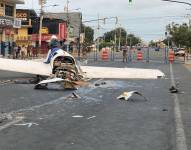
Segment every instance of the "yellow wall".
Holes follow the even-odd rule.
[[[22,26],[19,30],[18,28],[18,36],[28,36],[28,28],[24,28]]]

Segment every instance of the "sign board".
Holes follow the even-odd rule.
[[[21,28],[21,20],[17,19],[14,19],[14,23],[13,27],[16,28]]]
[[[42,41],[46,41],[50,40],[52,35],[50,34],[45,34],[47,35],[42,35],[41,39]],[[32,41],[38,41],[39,39],[39,35],[37,34],[33,34],[32,37]]]
[[[12,18],[4,17],[0,16],[0,27],[13,27],[14,21],[14,19]]]
[[[69,37],[74,37],[74,29],[71,25],[70,27],[69,25],[68,30]]]
[[[28,10],[17,10],[16,13],[16,18],[20,20],[21,20],[21,24],[24,26],[29,26],[30,25],[30,21],[29,14]]]
[[[47,27],[42,27],[41,32],[43,34],[49,34],[49,31]]]
[[[59,23],[59,39],[61,39],[62,40],[67,38],[67,28],[65,23]]]

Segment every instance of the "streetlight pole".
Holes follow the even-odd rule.
[[[118,43],[119,41],[118,45],[118,49],[120,52],[121,44],[121,26],[120,24],[119,33],[119,39]]]
[[[42,28],[43,16],[44,10],[44,6],[46,2],[46,0],[41,0],[39,1],[40,3],[40,7],[41,5],[40,12],[40,19],[39,32],[39,41],[38,52],[36,54],[37,56],[40,51],[42,42]]]
[[[191,6],[191,3],[181,1],[171,0],[161,0],[164,1],[171,2],[184,4]]]
[[[67,44],[67,52],[69,52],[69,0],[67,0],[66,4],[66,8],[67,22],[67,40],[66,38]]]

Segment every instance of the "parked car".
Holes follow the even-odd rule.
[[[185,50],[183,49],[179,49],[173,53],[175,53],[175,56],[180,56],[184,57],[185,55]]]

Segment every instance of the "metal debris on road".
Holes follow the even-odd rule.
[[[88,120],[91,119],[96,118],[96,116],[92,116],[87,118]]]
[[[121,94],[121,95],[117,97],[117,99],[122,100],[126,100],[127,101],[135,94],[141,96],[147,101],[147,98],[137,91],[132,91],[128,92],[125,92]]]
[[[178,87],[172,86],[171,87],[169,90],[171,93],[178,93],[180,91],[176,88]]]
[[[83,118],[85,116],[77,115],[75,115],[71,117],[75,118]]]
[[[81,97],[77,94],[74,92],[69,96],[66,98],[73,99],[80,99]]]
[[[99,83],[95,83],[95,87],[96,86],[106,85],[106,82],[103,82]]]
[[[95,86],[100,86],[100,84],[96,83]]]
[[[2,123],[7,120],[8,120],[8,116],[4,113],[1,113],[0,116],[0,123]]]
[[[1,85],[11,84],[15,82],[12,80],[1,80],[0,82],[0,86]]]
[[[169,110],[167,109],[163,109],[164,110],[161,110],[165,112]]]

